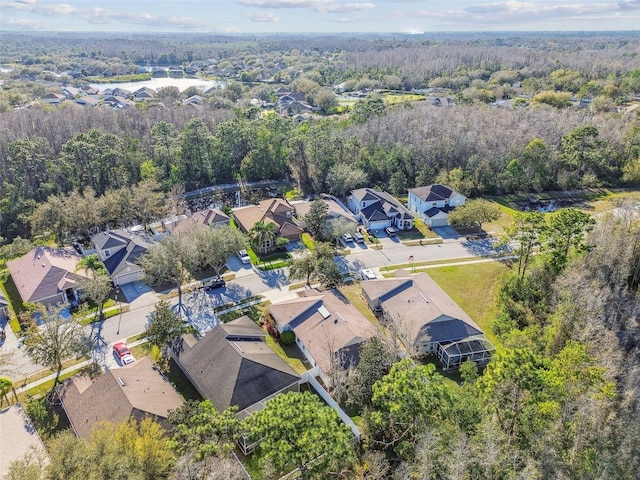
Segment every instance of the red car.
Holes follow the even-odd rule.
[[[119,342],[114,344],[112,348],[114,353],[123,365],[126,365],[134,362],[135,359],[127,346],[124,342]]]

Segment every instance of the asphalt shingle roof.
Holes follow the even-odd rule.
[[[299,375],[264,342],[265,332],[246,316],[216,327],[195,343],[187,335],[177,339],[172,346],[172,352],[178,363],[192,381],[197,390],[206,398],[210,400],[218,410],[223,411],[233,404],[242,410],[277,392],[297,383],[300,379]]]

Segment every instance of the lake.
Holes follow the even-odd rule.
[[[211,87],[224,87],[225,83],[221,81],[207,80],[196,78],[151,78],[153,79],[136,82],[123,82],[101,83],[92,83],[91,86],[100,90],[119,87],[133,92],[134,91],[144,87],[148,87],[157,91],[160,87],[176,86],[181,92],[192,86],[205,90]]]

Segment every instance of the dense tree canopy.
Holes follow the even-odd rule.
[[[287,467],[292,466],[298,468],[302,479],[339,477],[344,468],[350,466],[354,459],[354,453],[350,445],[351,431],[347,425],[343,424],[334,410],[320,401],[318,397],[308,392],[292,392],[279,395],[267,402],[265,408],[249,417],[245,425],[252,438],[263,438],[260,448],[264,459],[278,472],[284,472]]]

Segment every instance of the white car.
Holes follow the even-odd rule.
[[[373,271],[369,269],[362,269],[361,272],[361,278],[364,280],[372,280],[377,279],[377,278]]]
[[[238,257],[243,264],[250,264],[251,262],[251,260],[246,250],[242,250],[237,253],[237,255]]]

